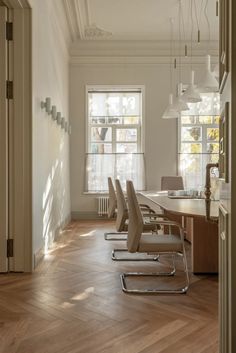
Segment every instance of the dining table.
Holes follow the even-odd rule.
[[[185,238],[191,245],[191,269],[194,274],[201,274],[218,273],[218,222],[217,222],[219,214],[219,201],[212,200],[210,206],[211,221],[206,219],[206,203],[204,198],[196,198],[188,195],[186,196],[176,195],[178,196],[170,195],[165,191],[143,191],[139,194],[161,208],[164,217],[179,223],[185,228]],[[172,231],[177,232],[177,228]]]

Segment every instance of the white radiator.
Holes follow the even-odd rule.
[[[105,196],[102,196],[97,198],[98,202],[98,214],[99,216],[106,215],[107,215],[108,211],[109,201],[109,197]]]

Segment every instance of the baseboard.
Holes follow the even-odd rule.
[[[97,212],[86,212],[76,211],[72,211],[71,214],[71,219],[74,220],[108,220],[108,219],[107,215],[99,216]]]

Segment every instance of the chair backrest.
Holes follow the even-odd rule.
[[[108,177],[108,183],[109,199],[108,214],[108,218],[112,218],[114,215],[115,211],[117,207],[117,202],[115,190],[113,184],[111,177]]]
[[[183,180],[182,176],[162,176],[161,181],[161,190],[184,190]]]
[[[128,204],[129,212],[128,234],[127,243],[127,247],[129,252],[136,252],[138,249],[140,238],[141,237],[144,224],[143,223],[143,219],[138,202],[134,187],[132,181],[126,181],[127,189]]]
[[[123,231],[125,227],[125,223],[129,216],[128,215],[128,209],[127,205],[122,188],[121,187],[119,179],[115,180],[116,187],[117,205],[117,209],[116,228],[118,232],[119,232]]]

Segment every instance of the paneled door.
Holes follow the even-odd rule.
[[[7,272],[8,270],[7,250],[8,228],[8,168],[8,109],[7,90],[8,68],[8,46],[6,38],[7,7],[0,6],[0,76],[0,123],[1,121],[0,130],[0,221],[0,272]]]

